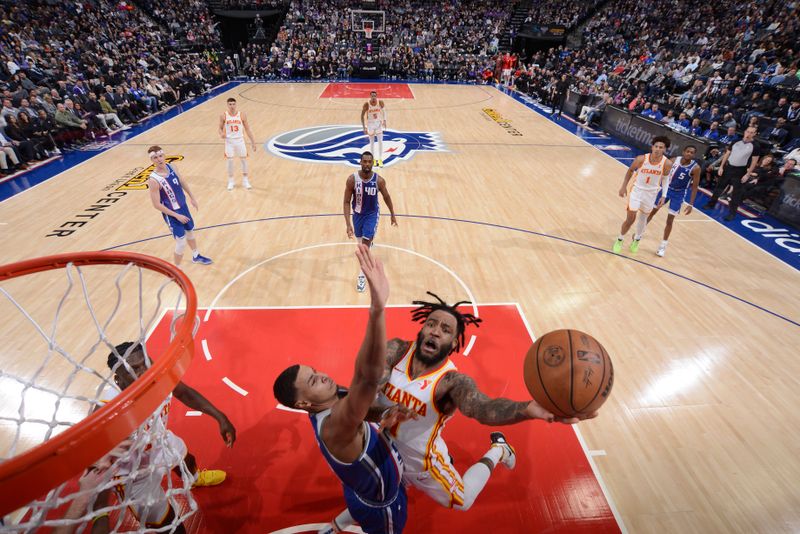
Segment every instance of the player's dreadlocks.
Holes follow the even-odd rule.
[[[427,291],[426,293],[434,298],[439,302],[413,301],[412,303],[420,306],[411,312],[412,318],[415,322],[425,323],[430,314],[435,311],[440,310],[447,312],[454,316],[457,322],[457,327],[456,344],[452,352],[458,352],[463,347],[465,327],[469,324],[478,327],[482,319],[469,313],[461,313],[456,309],[462,305],[473,304],[469,301],[460,301],[451,306],[434,293]]]

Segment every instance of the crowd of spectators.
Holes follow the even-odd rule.
[[[281,7],[286,3],[282,0],[210,0],[209,4],[213,8],[224,10],[244,10],[257,11],[262,10],[277,9]]]
[[[575,26],[593,10],[600,0],[531,0],[530,7],[523,24],[544,25],[561,25],[569,29]]]
[[[59,154],[64,149],[75,148],[142,120],[164,108],[201,93],[208,87],[221,81],[223,73],[213,54],[182,54],[175,51],[173,38],[167,28],[134,4],[101,0],[88,0],[81,2],[60,2],[50,1],[0,2],[0,19],[3,31],[0,35],[0,91],[2,95],[0,114],[0,173],[9,174],[33,162]],[[187,12],[175,12],[175,16],[184,16]]]
[[[497,51],[499,40],[509,21],[512,5],[498,0],[449,0],[433,3],[420,3],[409,0],[379,0],[376,8],[385,12],[384,31],[373,34],[373,49],[371,55],[367,52],[364,34],[353,30],[349,9],[353,3],[344,0],[292,0],[285,21],[272,45],[249,44],[240,54],[244,59],[243,71],[246,76],[262,79],[299,78],[316,79],[347,78],[358,74],[365,65],[374,65],[384,76],[407,79],[476,80]]]
[[[798,2],[781,0],[741,1],[726,3],[698,3],[687,0],[664,0],[655,11],[646,0],[611,0],[583,27],[583,46],[570,50],[562,47],[534,54],[526,60],[516,74],[516,87],[545,100],[553,100],[561,75],[567,75],[571,89],[587,99],[603,103],[583,110],[584,121],[597,120],[606,105],[616,105],[711,143],[708,170],[712,169],[726,143],[737,140],[748,125],[757,127],[762,151],[774,153],[776,160],[795,160],[800,146],[800,78],[798,72],[800,53]],[[704,180],[713,183],[714,173],[706,172]]]
[[[136,5],[140,7],[158,23],[160,27],[168,29],[170,44],[174,47],[199,51],[210,49],[214,50],[220,46],[221,37],[212,18],[208,5],[205,0],[136,0]]]

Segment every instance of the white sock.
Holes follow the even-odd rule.
[[[234,167],[234,162],[232,158],[228,158],[227,161],[227,168],[229,181],[233,181]]]
[[[460,510],[465,511],[469,509],[475,501],[477,497],[484,488],[490,478],[492,471],[484,462],[478,462],[467,470],[463,477],[464,489],[464,501],[462,505],[455,505],[454,508]],[[500,447],[491,447],[483,457],[483,459],[489,459],[495,467],[500,462],[503,452]]]
[[[622,234],[619,234],[618,238],[617,239],[621,241],[624,241],[624,237],[626,237]]]
[[[503,451],[502,447],[496,446],[492,446],[483,457],[492,461],[495,466],[501,461],[503,455]]]
[[[369,134],[370,144],[370,151],[373,155],[375,154],[374,147],[374,135]]]
[[[666,240],[662,240],[661,245],[662,247],[666,247],[668,245],[668,241]]]
[[[198,251],[197,249],[192,251],[192,257],[195,258],[199,256],[199,249]]]
[[[242,170],[243,177],[247,177],[248,173],[248,164],[247,159],[244,158],[240,158]]]
[[[647,214],[643,213],[644,212],[639,212],[636,223],[636,231],[634,239],[639,240],[641,239],[644,233],[647,223]]]
[[[379,145],[377,159],[381,161],[382,161],[383,147],[383,132],[378,133],[378,147]]]

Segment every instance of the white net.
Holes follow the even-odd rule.
[[[135,264],[76,266],[70,263],[65,268],[22,276],[1,283],[0,294],[0,400],[0,463],[6,462],[69,429],[119,394],[151,365],[146,339],[165,313],[172,332],[185,313],[186,297],[174,279]],[[195,478],[185,463],[187,451],[184,442],[167,429],[170,395],[128,438],[94,462],[92,466],[74,466],[83,470],[79,475],[58,483],[37,499],[3,517],[0,532],[46,531],[62,533],[83,532],[184,532],[186,520],[198,509],[190,491]],[[167,349],[164,341],[158,351]]]

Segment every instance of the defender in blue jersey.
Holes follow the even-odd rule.
[[[403,464],[396,449],[388,437],[375,426],[364,421],[371,405],[377,396],[386,363],[386,336],[384,311],[389,292],[389,284],[380,261],[373,258],[367,245],[359,244],[356,252],[360,265],[369,285],[371,301],[367,329],[356,359],[355,370],[349,389],[343,395],[335,381],[325,374],[305,365],[293,365],[282,372],[274,383],[274,396],[285,406],[305,410],[309,413],[315,436],[323,456],[342,484],[349,515],[369,534],[401,534],[406,521],[406,492],[402,484]],[[331,528],[339,529],[334,523]]]
[[[161,212],[175,240],[175,248],[174,255],[175,265],[180,265],[187,242],[193,251],[192,262],[206,265],[213,263],[211,259],[200,255],[193,232],[194,222],[186,201],[186,193],[195,209],[200,209],[188,185],[180,179],[174,169],[166,163],[164,151],[160,146],[151,146],[148,150],[148,154],[154,165],[154,169],[151,173],[148,182],[151,201],[155,209]]]
[[[361,243],[371,246],[377,231],[380,212],[379,208],[378,191],[382,195],[391,215],[391,226],[397,226],[396,219],[391,198],[384,179],[372,171],[374,160],[372,153],[366,150],[361,157],[361,170],[347,177],[343,206],[344,217],[346,221],[348,238],[355,238]],[[357,290],[362,293],[366,287],[366,280],[363,273],[360,273],[357,279]],[[351,222],[351,208],[352,210],[352,225]]]
[[[682,157],[673,164],[668,179],[668,186],[665,203],[668,203],[668,215],[662,242],[656,254],[660,257],[664,256],[675,218],[679,213],[681,207],[685,200],[687,191],[691,184],[691,192],[690,199],[684,212],[687,215],[691,213],[696,196],[701,175],[700,165],[694,160],[696,153],[696,146],[688,145],[683,149]],[[661,200],[662,192],[660,191],[656,200],[656,206],[647,219],[648,224],[662,205]]]

